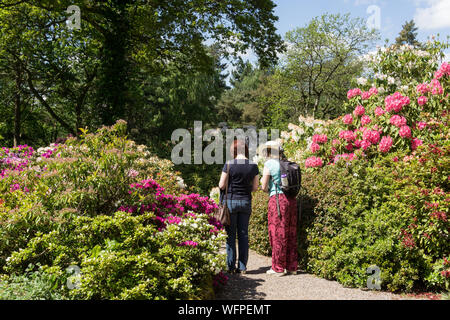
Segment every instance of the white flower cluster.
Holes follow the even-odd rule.
[[[176,178],[177,180],[177,184],[180,189],[186,189],[187,187],[187,186],[182,178],[177,176]]]

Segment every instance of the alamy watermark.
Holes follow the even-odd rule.
[[[71,290],[75,289],[79,289],[81,285],[81,270],[79,266],[75,265],[70,265],[66,270],[67,273],[72,274],[67,280],[66,284],[68,289]]]
[[[203,133],[203,126],[201,121],[195,121],[193,131],[194,136],[192,137],[191,132],[186,129],[178,129],[173,132],[171,137],[172,143],[176,144],[172,150],[171,157],[172,162],[177,165],[184,164],[215,164],[224,164],[224,150],[226,150],[226,161],[232,160],[232,156],[229,150],[234,140],[245,141],[248,147],[249,155],[249,159],[253,159],[257,154],[257,147],[269,141],[269,132],[265,129],[258,130],[252,126],[245,129],[231,129],[227,128],[217,129],[209,129]],[[281,133],[276,128],[270,131],[270,140],[275,141],[279,139]],[[245,154],[244,145],[238,146],[238,154]],[[204,149],[203,147],[205,142],[209,143]]]
[[[381,8],[376,5],[372,5],[368,7],[366,12],[370,15],[367,21],[367,26],[369,29],[373,29],[380,30],[381,28]]]
[[[381,290],[381,271],[379,267],[377,266],[370,266],[370,267],[366,269],[366,273],[370,275],[367,280],[367,288],[373,290]]]
[[[71,30],[77,30],[81,29],[81,10],[79,6],[75,5],[71,5],[67,8],[66,13],[71,14],[66,21],[67,27]]]

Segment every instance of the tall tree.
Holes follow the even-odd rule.
[[[99,60],[93,41],[85,35],[90,31],[87,27],[84,31],[72,32],[65,25],[66,16],[60,13],[53,13],[41,8],[31,6],[25,3],[19,3],[5,8],[0,8],[0,64],[5,74],[14,74],[16,85],[21,90],[16,90],[15,135],[20,131],[21,115],[19,104],[32,97],[47,114],[67,133],[77,134],[77,129],[83,126],[83,116],[86,112],[87,97],[93,86],[93,81],[96,77]]]
[[[33,97],[33,106],[39,109],[46,118],[56,123],[61,132],[76,134],[79,127],[110,124],[122,117],[132,123],[137,101],[150,103],[137,80],[144,76],[155,78],[155,82],[150,81],[149,85],[158,87],[157,83],[166,70],[175,67],[181,75],[204,74],[207,78],[211,67],[208,49],[203,44],[208,40],[217,41],[229,58],[252,47],[260,59],[261,64],[272,64],[277,59],[277,52],[283,48],[281,37],[276,34],[274,25],[277,19],[273,12],[275,6],[272,0],[235,0],[215,1],[199,0],[148,1],[136,0],[80,1],[76,4],[81,8],[81,30],[68,30],[66,23],[68,15],[65,10],[74,2],[70,0],[1,0],[0,5],[1,22],[0,51],[4,61],[17,59],[23,72],[22,101]],[[20,40],[19,51],[15,53],[7,48],[13,34]],[[145,106],[155,114],[161,110],[161,105]],[[5,69],[0,72],[11,73]]]
[[[298,28],[285,34],[289,48],[277,71],[276,85],[280,87],[278,93],[283,101],[286,121],[295,120],[300,115],[310,115],[323,118],[333,117],[340,113],[340,106],[345,99],[346,91],[349,87],[352,78],[363,70],[358,58],[363,55],[378,37],[378,32],[367,28],[363,20],[359,18],[351,18],[349,14],[325,14],[312,20],[306,27]]]
[[[411,21],[404,22],[406,23],[402,26],[402,29],[399,35],[396,39],[396,44],[399,45],[408,44],[414,46],[419,46],[420,44],[421,43],[417,40],[418,30],[413,19]]]
[[[265,114],[262,101],[263,93],[267,78],[267,71],[263,71],[258,67],[253,66],[249,61],[245,62],[241,60],[237,65],[237,67],[232,73],[230,80],[231,88],[223,94],[217,105],[218,115],[221,122],[227,122],[231,125],[240,127],[245,124],[250,125],[255,125],[259,127],[264,126]]]

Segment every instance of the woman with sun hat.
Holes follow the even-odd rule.
[[[272,249],[272,268],[266,273],[280,276],[288,274],[296,274],[298,265],[297,256],[297,200],[286,196],[281,189],[282,181],[280,165],[280,159],[284,158],[283,150],[277,142],[271,141],[259,147],[259,154],[267,160],[264,166],[263,176],[261,180],[261,188],[266,192],[268,192],[270,197],[268,207],[268,226],[269,238]]]

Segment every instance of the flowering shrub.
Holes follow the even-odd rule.
[[[40,263],[42,271],[56,278],[57,290],[65,296],[78,299],[185,299],[211,297],[213,285],[213,279],[225,265],[224,256],[218,253],[224,238],[222,227],[211,215],[217,205],[209,198],[187,193],[179,176],[174,171],[171,163],[152,156],[144,146],[138,146],[125,138],[126,124],[120,120],[114,127],[101,129],[95,134],[84,133],[80,138],[69,138],[65,144],[55,145],[35,151],[25,145],[14,149],[3,148],[0,154],[0,191],[0,270],[6,282],[16,274],[23,274],[28,265]],[[65,284],[69,275],[64,270],[70,265],[80,266],[82,274],[79,288],[69,291]]]
[[[382,288],[393,291],[409,291],[420,285],[433,289],[442,289],[448,286],[447,268],[442,262],[450,252],[448,208],[449,194],[449,99],[450,69],[448,63],[439,64],[443,44],[437,43],[427,43],[425,50],[418,50],[408,46],[383,48],[370,58],[370,78],[359,81],[362,86],[348,92],[347,114],[320,127],[320,132],[310,133],[303,143],[289,138],[293,133],[284,133],[284,147],[289,157],[303,165],[303,190],[300,197],[302,210],[299,247],[301,263],[305,269],[329,279],[336,279],[345,285],[365,287],[367,278],[365,271],[367,267],[375,264],[381,268]],[[328,135],[327,142],[317,148],[312,141],[314,134]]]

